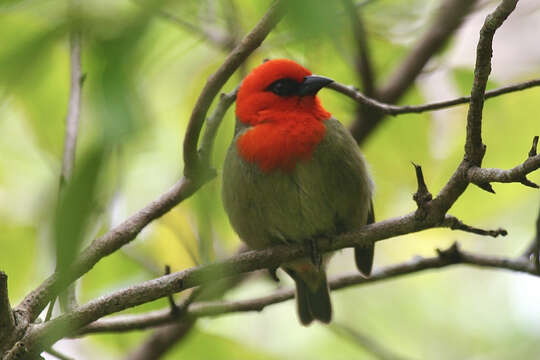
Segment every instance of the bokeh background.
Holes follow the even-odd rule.
[[[270,1],[220,0],[155,2],[86,0],[74,12],[65,0],[1,0],[0,11],[0,268],[8,273],[11,304],[15,304],[55,269],[54,229],[69,87],[69,28],[80,24],[83,36],[82,64],[85,77],[76,167],[83,167],[98,148],[105,157],[93,170],[99,174],[97,185],[87,198],[91,205],[83,246],[161,194],[181,176],[183,136],[191,110],[208,76],[218,68],[228,52],[188,25],[235,39],[249,31],[267,9]],[[406,359],[537,359],[540,353],[540,280],[522,274],[455,266],[334,292],[335,321],[372,338]],[[229,256],[240,246],[221,205],[219,178],[143,231],[133,243],[104,259],[77,283],[77,294],[81,302],[160,275],[166,263],[175,271]],[[376,182],[375,211],[379,220],[413,211],[416,181],[411,161],[422,165],[430,191],[437,193],[454,170],[463,154],[466,105],[447,110],[389,118],[362,146]],[[191,333],[168,353],[165,359],[374,359],[373,355],[354,341],[318,324],[305,328],[297,322],[293,301],[268,307],[262,313],[246,313],[201,319]],[[463,248],[486,254],[518,256],[533,237],[540,198],[538,192],[518,184],[495,184],[496,196],[471,186],[450,211],[467,223],[487,228],[505,227],[510,235],[496,239],[445,230],[433,230],[378,242],[374,267],[403,262],[417,255],[428,256],[458,240]],[[304,1],[280,24],[223,89],[230,92],[247,72],[266,58],[290,57],[315,72],[358,87],[360,82],[354,65],[358,50],[349,19],[340,2]],[[414,43],[429,28],[439,0],[374,0],[359,2],[373,58],[377,84],[383,84]],[[487,100],[484,114],[485,167],[514,167],[526,157],[533,136],[540,133],[540,89],[536,88]],[[400,104],[419,104],[468,94],[472,83],[475,46],[484,17],[498,2],[482,1],[440,54],[431,60]],[[490,89],[540,76],[540,5],[534,0],[522,0],[496,36]],[[80,359],[118,359],[143,342],[148,333],[134,332],[126,334],[93,335],[79,340],[62,340],[54,348]],[[291,284],[285,275],[277,285],[261,272],[225,294],[227,299],[246,299],[271,293],[276,287]],[[350,124],[358,107],[353,101],[328,89],[319,94],[326,108],[345,124]],[[234,127],[234,112],[228,111],[216,140],[214,164],[219,173]],[[342,250],[331,262],[330,275],[354,270],[351,252]],[[135,313],[167,306],[164,299],[125,312]],[[171,20],[158,11],[165,11],[182,21]],[[540,181],[539,173],[531,174],[531,181]]]

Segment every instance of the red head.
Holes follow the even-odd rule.
[[[332,82],[332,80],[317,76],[312,76],[311,72],[302,66],[288,59],[277,59],[265,62],[253,70],[243,81],[237,96],[236,114],[239,120],[247,124],[254,125],[263,122],[273,121],[277,122],[291,118],[290,114],[310,115],[319,120],[323,120],[331,116],[322,106],[316,96],[318,90]]]
[[[244,79],[237,95],[236,108],[236,113],[238,120],[253,127],[238,139],[237,145],[240,154],[246,161],[255,162],[265,171],[280,169],[286,171],[293,169],[297,161],[308,159],[316,146],[323,138],[326,129],[322,121],[328,119],[331,115],[322,106],[315,94],[322,88],[333,81],[319,76],[313,76],[309,70],[290,60],[284,59],[277,59],[265,62],[256,68]]]

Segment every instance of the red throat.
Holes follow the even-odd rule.
[[[240,155],[245,160],[249,162],[257,163],[262,170],[266,172],[277,170],[281,170],[285,172],[289,172],[293,170],[298,161],[302,161],[309,160],[317,145],[321,142],[325,135],[326,127],[322,121],[308,114],[295,114],[294,120],[290,118],[294,114],[284,114],[282,115],[290,117],[287,121],[263,123],[253,127],[244,133],[238,140],[236,144]],[[328,112],[325,118],[329,118],[330,114]]]
[[[298,161],[309,160],[317,145],[324,139],[326,127],[323,121],[331,116],[322,106],[318,98],[314,95],[300,96],[280,96],[267,89],[271,84],[280,79],[289,79],[301,83],[305,77],[311,75],[310,71],[290,60],[284,59],[276,59],[267,62],[257,67],[244,79],[238,93],[236,107],[236,113],[238,120],[251,127],[237,140],[236,146],[241,157],[246,161],[258,164],[261,169],[266,172],[275,170],[292,171]]]

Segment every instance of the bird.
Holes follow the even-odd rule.
[[[314,244],[316,238],[327,237],[354,230],[375,221],[372,202],[373,184],[366,162],[350,132],[323,107],[317,95],[318,91],[334,81],[329,78],[312,74],[308,69],[290,59],[273,59],[265,62],[253,69],[242,81],[237,94],[235,135],[226,155],[222,172],[222,201],[231,225],[243,242],[253,249],[261,249],[281,244]],[[316,320],[328,324],[332,318],[332,307],[325,269],[329,256],[322,256],[314,255],[282,264],[281,268],[294,280],[296,287],[296,306],[300,323],[306,326]],[[374,249],[373,245],[355,248],[355,259],[357,267],[364,276],[369,276],[373,263]]]

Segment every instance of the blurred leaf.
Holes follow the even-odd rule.
[[[200,261],[197,246],[197,241],[188,216],[190,213],[180,208],[175,208],[158,220],[149,239],[137,245],[136,247],[152,258],[162,267],[170,264],[172,271],[177,271],[197,265]]]
[[[63,119],[67,102],[67,91],[69,80],[64,69],[68,58],[67,52],[63,52],[56,46],[58,39],[62,38],[66,28],[58,22],[43,23],[34,17],[24,16],[0,16],[0,34],[18,33],[16,37],[5,37],[0,50],[0,99],[6,96],[13,96],[25,113],[40,147],[56,155],[61,153],[61,138],[63,131]],[[65,73],[66,77],[62,78]]]
[[[77,253],[84,236],[90,216],[95,205],[95,196],[98,188],[98,176],[104,160],[104,151],[102,147],[97,147],[83,157],[75,167],[73,177],[65,186],[60,195],[55,215],[54,226],[54,235],[57,257],[57,269],[61,272],[68,268]]]
[[[2,221],[0,225],[0,270],[3,270],[8,276],[8,289],[9,295],[12,305],[24,296],[27,291],[37,284],[37,279],[34,279],[35,272],[35,268],[26,264],[35,264],[37,261],[36,254],[37,256],[36,236],[37,232],[35,227],[31,226],[14,223],[10,223]]]
[[[109,143],[121,143],[141,127],[144,113],[133,74],[136,70],[138,57],[137,46],[146,28],[146,23],[135,21],[132,26],[111,38],[93,38],[89,52],[91,56],[88,80],[88,85],[91,97],[94,102],[94,108],[98,111],[96,117],[100,124],[101,136]]]
[[[312,0],[291,0],[283,3],[287,6],[285,21],[291,28],[294,34],[299,40],[312,39],[329,36],[330,37],[337,36],[341,33],[344,26],[345,20],[340,14],[343,10],[340,1]]]

